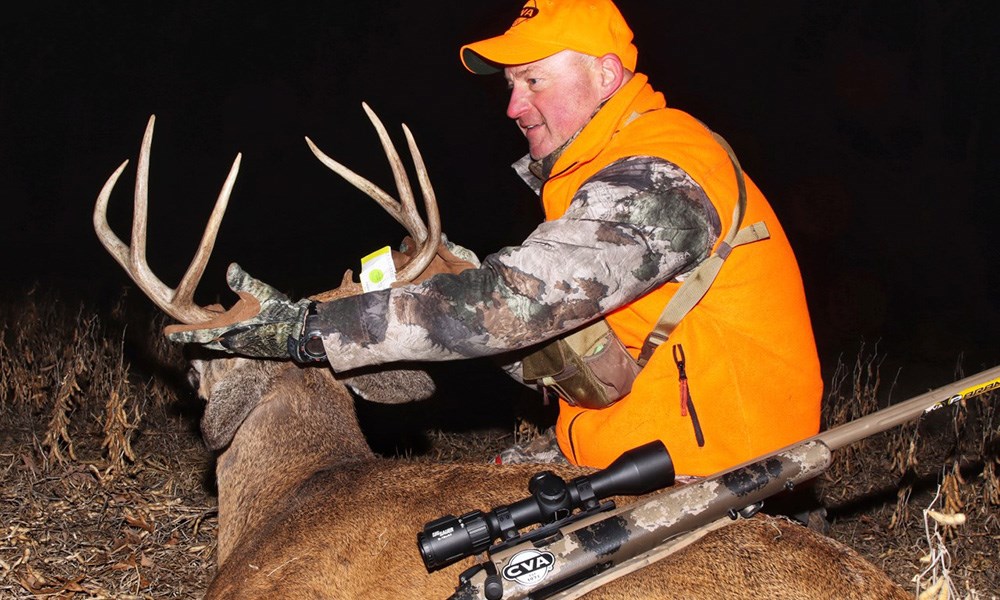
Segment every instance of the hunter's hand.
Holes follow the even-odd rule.
[[[293,302],[284,294],[247,274],[234,262],[227,271],[227,284],[241,298],[234,306],[211,321],[193,325],[171,325],[164,329],[169,340],[176,342],[200,344],[207,348],[258,358],[291,358],[302,359],[296,350],[303,331],[305,319],[311,300]]]

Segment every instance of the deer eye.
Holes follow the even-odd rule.
[[[197,363],[202,361],[191,361],[186,372],[186,379],[191,388],[197,391],[199,389],[201,377],[201,372]]]

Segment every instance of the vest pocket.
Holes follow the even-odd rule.
[[[694,431],[696,442],[699,447],[704,447],[705,442],[703,433],[691,395],[689,383],[686,372],[686,360],[682,344],[674,344],[672,348],[674,361],[678,370],[680,401],[680,413],[682,417],[690,416]]]

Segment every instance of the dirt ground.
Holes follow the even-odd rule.
[[[203,446],[197,427],[201,404],[184,385],[184,362],[177,348],[154,342],[158,326],[118,305],[104,313],[44,298],[0,306],[3,328],[0,346],[0,599],[200,598],[214,570],[217,517],[212,475],[213,457]],[[897,428],[840,451],[817,487],[828,510],[831,536],[856,549],[915,595],[933,585],[945,591],[930,598],[996,598],[1000,587],[1000,483],[1000,421],[993,400],[931,414],[918,425]],[[454,430],[452,421],[428,433],[405,431],[405,450],[438,460],[469,459],[486,460],[515,439],[515,406],[506,425],[466,419],[483,426],[464,431]],[[841,365],[831,377],[825,411],[826,425],[845,422],[879,408],[893,387],[883,382],[878,359],[862,351],[854,364]],[[965,525],[946,526],[927,516],[927,508],[947,515],[964,514]],[[381,451],[393,451],[384,440],[400,433],[373,431],[372,444]],[[31,342],[46,335],[65,344],[44,351]],[[528,415],[529,425],[546,416]],[[366,411],[379,410],[361,406],[363,423]],[[422,415],[448,411],[439,407]]]

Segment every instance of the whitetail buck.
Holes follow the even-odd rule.
[[[368,599],[443,598],[453,593],[458,574],[471,560],[427,575],[415,544],[415,534],[425,523],[444,514],[508,504],[524,497],[528,478],[540,468],[533,465],[443,464],[377,457],[365,443],[348,387],[375,402],[406,402],[432,395],[433,381],[422,371],[386,369],[339,375],[326,368],[301,366],[288,362],[226,357],[192,362],[195,384],[207,405],[201,428],[209,448],[220,451],[216,469],[219,508],[218,571],[206,595],[210,598],[364,598]],[[754,518],[717,530],[681,551],[592,592],[587,598],[867,598],[908,598],[882,572],[840,543],[779,518]],[[162,283],[149,269],[144,255],[149,157],[153,124],[150,118],[138,162],[131,247],[119,240],[107,225],[106,210],[112,188],[128,162],[122,164],[108,180],[98,198],[93,222],[103,244],[144,292],[165,312],[185,325],[216,319],[218,312],[195,305],[192,295],[207,262],[238,168],[239,156],[230,171],[193,262],[175,291]],[[379,120],[369,111],[391,163],[402,202],[398,202],[310,146],[322,161],[380,202],[402,223],[419,246],[416,257],[400,274],[410,281],[425,275],[438,250],[441,230],[434,198],[420,156],[408,130],[407,136],[425,200],[429,224],[421,224],[402,163]],[[360,290],[347,273],[341,288],[315,297],[323,300]],[[567,477],[584,471],[565,467],[559,473]]]

